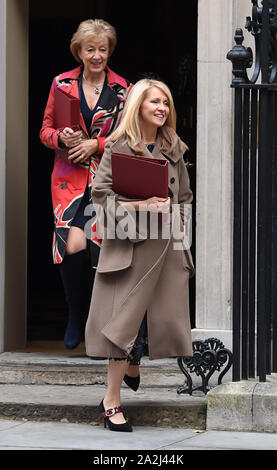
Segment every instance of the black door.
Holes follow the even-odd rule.
[[[119,74],[134,82],[148,74],[165,81],[172,90],[178,116],[178,134],[190,146],[185,158],[194,165],[188,167],[192,189],[195,196],[196,116],[196,74],[197,52],[197,0],[191,0],[172,2],[168,0],[134,2],[107,0],[58,0],[49,0],[45,3],[30,0],[30,95],[29,168],[29,224],[28,259],[28,340],[58,340],[63,338],[66,319],[66,306],[62,287],[57,266],[53,266],[51,253],[53,220],[50,190],[50,177],[53,165],[53,151],[47,149],[39,142],[39,134],[44,110],[53,76],[77,66],[69,50],[70,39],[81,21],[90,18],[103,18],[117,28],[118,45],[110,61],[110,67]],[[192,324],[194,327],[194,279],[191,283],[191,310]],[[194,256],[194,243],[191,251]]]

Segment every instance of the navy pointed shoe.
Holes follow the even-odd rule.
[[[82,339],[82,328],[79,320],[75,318],[75,316],[69,313],[69,317],[64,337],[64,343],[67,349],[73,349],[77,347],[80,343]]]

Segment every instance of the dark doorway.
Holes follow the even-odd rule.
[[[69,50],[70,39],[81,21],[90,18],[103,18],[117,28],[118,44],[109,65],[116,72],[134,82],[146,74],[151,74],[165,81],[172,90],[178,115],[178,133],[190,148],[185,157],[193,166],[188,167],[195,201],[196,145],[196,101],[197,27],[197,0],[189,0],[172,3],[168,0],[141,0],[136,7],[124,0],[119,3],[111,0],[80,0],[76,2],[69,0],[50,0],[46,3],[30,0],[30,91],[29,174],[29,224],[28,259],[28,340],[59,340],[63,338],[66,319],[66,306],[58,269],[52,262],[52,207],[50,191],[50,182],[54,153],[40,144],[39,135],[43,114],[52,80],[58,74],[77,66]],[[194,306],[195,288],[193,279],[191,285],[191,300],[192,326],[194,326]],[[195,243],[193,242],[192,252],[194,256]]]

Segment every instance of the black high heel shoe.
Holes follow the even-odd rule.
[[[128,385],[132,390],[137,391],[138,387],[139,389],[140,381],[140,373],[138,376],[134,377],[128,376],[126,373],[123,379],[127,386]]]
[[[133,430],[131,425],[126,421],[126,423],[118,424],[113,423],[109,418],[109,417],[121,412],[124,414],[121,406],[105,410],[103,403],[103,399],[98,408],[98,409],[101,414],[101,416],[104,420],[104,427],[106,428],[107,423],[109,425],[108,426],[111,431],[126,432],[132,432]]]

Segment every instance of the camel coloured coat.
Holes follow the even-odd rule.
[[[100,252],[99,264],[97,269],[89,314],[86,327],[86,351],[89,356],[113,358],[125,358],[131,351],[146,311],[147,318],[149,359],[185,356],[192,356],[192,345],[189,306],[189,278],[195,273],[190,251],[173,249],[174,237],[163,239],[159,231],[159,239],[144,238],[140,240],[139,233],[124,240],[118,237],[114,239],[104,238]],[[180,139],[178,155],[173,156],[162,154],[158,141],[151,154],[142,142],[141,146],[146,156],[168,160],[168,186],[172,204],[190,204],[192,200],[192,193],[189,186],[189,178],[183,158],[185,147]],[[122,136],[116,143],[107,142],[92,190],[93,202],[106,209],[108,196],[114,196],[116,200],[128,200],[112,191],[111,151],[134,154]]]

